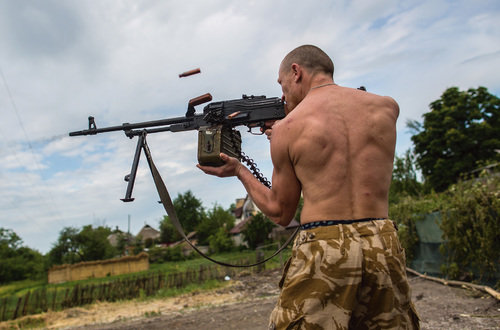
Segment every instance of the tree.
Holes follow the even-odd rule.
[[[197,227],[203,219],[204,215],[204,209],[201,201],[194,196],[189,189],[184,195],[178,194],[177,198],[173,202],[178,218],[186,232],[195,231]]]
[[[77,236],[77,240],[79,244],[79,253],[84,261],[103,260],[113,258],[116,254],[117,251],[112,246],[107,238],[112,232],[110,228],[100,226],[94,229],[91,224],[83,227],[79,234]]]
[[[78,229],[74,227],[66,227],[61,230],[57,241],[49,252],[49,261],[50,265],[73,264],[82,261],[81,257],[78,252],[78,242],[77,237],[78,233]]]
[[[104,260],[114,257],[117,253],[116,249],[112,247],[107,237],[112,233],[110,228],[101,226],[94,228],[90,224],[79,230],[73,227],[65,227],[60,233],[57,243],[55,243],[49,253],[50,264],[72,264],[84,261]]]
[[[163,220],[160,221],[160,242],[165,243],[170,243],[178,241],[182,238],[168,216],[164,216]]]
[[[174,199],[173,204],[175,210],[178,218],[185,232],[188,233],[197,229],[197,227],[202,221],[205,216],[204,208],[201,201],[194,196],[190,190],[183,195],[179,193],[177,197]],[[176,230],[168,216],[165,216],[160,225],[161,236],[160,237],[161,241],[165,243],[172,242],[180,239],[180,236],[176,235]]]
[[[7,283],[13,281],[28,279],[38,279],[45,276],[45,260],[42,254],[37,251],[27,247],[22,246],[23,242],[19,236],[16,233],[9,229],[0,228],[0,258],[1,262],[0,271],[0,283]]]
[[[430,104],[431,111],[423,115],[424,119],[423,125],[413,120],[406,123],[408,127],[417,132],[412,138],[417,156],[417,162],[427,183],[436,191],[440,192],[445,190],[449,185],[455,183],[460,176],[473,170],[481,163],[500,161],[500,155],[497,150],[500,149],[500,99],[489,93],[485,87],[461,91],[456,87],[451,87],[446,90],[439,99]]]
[[[259,212],[251,218],[251,219],[245,226],[242,231],[243,237],[248,244],[251,249],[254,249],[259,246],[264,244],[269,241],[270,241],[269,236],[275,224],[270,220],[263,214]]]
[[[216,233],[212,235],[208,238],[210,248],[217,253],[224,252],[229,252],[234,248],[234,244],[230,237],[228,229],[224,227],[220,227],[216,229]]]
[[[397,203],[401,197],[408,196],[421,196],[423,185],[417,179],[417,172],[416,168],[415,157],[411,149],[408,149],[402,157],[395,156],[391,185],[389,192],[389,203]]]
[[[209,244],[209,237],[217,234],[220,228],[225,228],[226,235],[229,235],[228,231],[234,227],[235,220],[233,216],[229,210],[225,210],[224,208],[217,204],[215,204],[212,209],[208,211],[206,215],[198,227],[197,230],[198,241],[200,245],[205,245]]]

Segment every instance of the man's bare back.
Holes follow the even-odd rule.
[[[399,113],[399,107],[393,99],[350,88],[341,87],[337,85],[328,85],[310,91],[297,107],[285,119],[273,126],[273,135],[281,134],[286,131],[290,161],[301,184],[304,202],[301,218],[301,224],[321,220],[346,220],[366,218],[388,218],[388,192],[391,180],[396,134],[395,124]]]

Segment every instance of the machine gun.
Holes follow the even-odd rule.
[[[145,138],[147,134],[163,132],[178,132],[192,130],[198,130],[198,160],[201,165],[218,166],[222,165],[219,154],[223,152],[246,162],[255,176],[264,184],[270,187],[270,183],[263,176],[253,161],[241,151],[241,134],[234,128],[243,125],[248,127],[248,131],[254,134],[262,134],[261,132],[257,133],[253,129],[264,128],[267,121],[272,121],[285,118],[284,102],[278,97],[268,98],[261,96],[251,96],[243,95],[241,99],[230,100],[210,103],[204,107],[203,113],[197,114],[195,106],[211,101],[213,97],[208,93],[190,100],[188,104],[188,109],[184,117],[179,117],[136,123],[125,123],[121,125],[101,128],[97,128],[94,117],[88,117],[88,129],[70,132],[69,136],[95,135],[101,133],[117,131],[123,131],[128,138],[139,137],[131,172],[124,177],[128,184],[126,194],[122,201],[129,202],[135,200],[131,196],[140,156],[142,150],[149,154]]]

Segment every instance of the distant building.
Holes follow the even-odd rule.
[[[133,248],[132,247],[135,243],[135,238],[132,234],[123,232],[116,227],[116,228],[107,238],[110,243],[113,247],[117,247],[120,237],[122,237],[125,241],[123,254],[121,255],[132,255]]]
[[[144,242],[148,239],[155,241],[160,238],[160,231],[157,230],[153,228],[147,224],[146,223],[142,229],[141,229],[137,235],[137,237],[142,237],[142,241]]]
[[[117,246],[119,237],[121,236],[124,237],[128,244],[133,244],[135,238],[132,234],[123,232],[120,229],[119,231],[118,226],[107,238],[111,245],[115,247]]]
[[[248,195],[244,198],[240,198],[236,200],[236,206],[234,210],[232,210],[232,212],[235,218],[235,225],[253,216],[259,212],[261,212],[260,211],[255,204],[249,195]]]
[[[244,242],[241,232],[246,224],[250,220],[252,216],[256,215],[260,211],[255,204],[249,195],[244,198],[240,198],[236,200],[235,208],[232,212],[235,219],[235,227],[230,231],[232,240],[235,246],[239,246],[243,245],[247,246],[246,242]]]

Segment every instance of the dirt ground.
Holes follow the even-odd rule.
[[[279,271],[265,271],[258,274],[246,274],[227,281],[223,288],[206,292],[198,292],[173,298],[112,303],[98,303],[85,308],[75,308],[59,312],[50,312],[39,316],[47,329],[146,329],[150,330],[159,329],[235,329],[242,330],[267,329],[268,317],[276,302],[278,293],[277,284],[281,275]],[[500,302],[491,296],[471,289],[451,287],[416,277],[410,276],[414,302],[420,316],[422,329],[500,329]],[[0,324],[0,329],[9,325],[5,322]]]

